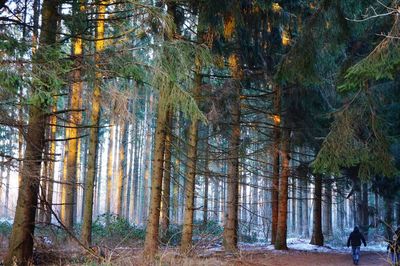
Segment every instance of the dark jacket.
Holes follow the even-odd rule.
[[[365,247],[366,246],[366,242],[364,237],[360,231],[359,231],[358,227],[355,227],[353,231],[350,235],[347,242],[347,246],[350,247],[350,245],[353,247],[361,246],[361,240]]]

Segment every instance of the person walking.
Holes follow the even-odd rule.
[[[387,248],[390,252],[390,254],[392,265],[396,266],[400,265],[400,228],[399,226],[396,230],[394,235],[393,236],[392,240],[390,240],[388,245]]]
[[[358,227],[356,226],[352,232],[350,234],[347,243],[347,247],[352,247],[352,251],[353,263],[357,266],[360,258],[360,252],[361,242],[363,243],[366,248],[366,242],[364,237],[362,233],[360,232]]]

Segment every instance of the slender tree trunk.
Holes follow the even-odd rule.
[[[367,184],[366,182],[362,184],[362,223],[361,228],[365,238],[367,239],[368,238],[369,224],[368,199],[368,182]]]
[[[87,170],[86,172],[88,160],[88,151],[87,153],[89,139],[86,137],[85,137],[82,142],[82,146],[81,150],[83,150],[82,159],[82,161],[80,181],[82,189],[81,190],[81,219],[83,219],[85,206],[84,207],[86,195],[84,188],[85,183],[86,185]]]
[[[169,210],[170,208],[170,195],[171,173],[171,162],[172,126],[172,111],[169,111],[167,115],[168,124],[168,128],[166,129],[165,152],[164,157],[165,155],[164,170],[164,176],[162,188],[162,193],[161,214],[161,228],[164,235],[169,228],[170,218]]]
[[[288,212],[287,214],[288,202],[288,180],[290,172],[289,164],[290,162],[290,129],[284,129],[283,132],[281,149],[282,167],[282,174],[280,179],[279,194],[278,216],[277,233],[274,245],[275,245],[275,249],[280,250],[287,249],[287,245],[286,241],[287,237],[287,220]]]
[[[96,203],[95,216],[98,216],[100,213],[101,203],[102,187],[102,172],[103,150],[103,146],[101,143],[100,146],[98,148],[100,152],[99,151],[98,160],[98,168],[96,182],[97,180],[96,190],[97,194],[96,199]]]
[[[228,164],[227,187],[227,192],[226,211],[224,224],[223,241],[224,249],[229,252],[237,252],[238,231],[238,199],[239,177],[239,157],[240,135],[240,86],[239,81],[235,80],[233,84],[235,92],[234,97],[235,97],[231,106],[231,133],[229,141]]]
[[[6,172],[5,189],[5,199],[4,201],[5,209],[4,215],[7,219],[9,216],[9,212],[10,206],[9,202],[10,188],[11,168],[12,167],[8,167]]]
[[[274,244],[276,239],[277,234],[278,218],[278,211],[279,189],[279,176],[280,160],[279,156],[280,136],[280,130],[281,97],[281,88],[278,86],[275,87],[274,104],[274,113],[273,144],[273,170],[272,193],[272,228],[271,243]]]
[[[147,128],[145,144],[146,148],[145,149],[145,168],[144,173],[143,188],[142,186],[143,191],[142,212],[142,220],[146,222],[148,211],[148,197],[150,172],[151,154],[151,136],[152,132],[151,128],[152,124],[152,120],[153,98],[153,94],[150,94],[147,112]],[[165,132],[165,129],[162,129],[162,132]]]
[[[304,202],[303,195],[303,187],[302,187],[304,183],[303,180],[305,178],[304,175],[303,176],[299,176],[299,178],[298,182],[299,186],[297,189],[297,194],[298,198],[297,203],[297,222],[298,220],[297,229],[297,233],[298,235],[302,235],[303,231],[303,226],[304,228],[303,221],[304,223],[303,214],[303,200]]]
[[[17,204],[14,219],[13,227],[9,243],[9,247],[7,255],[4,261],[4,265],[27,265],[31,261],[33,249],[33,242],[35,223],[35,219],[39,188],[40,176],[40,172],[45,141],[45,134],[47,118],[47,106],[43,105],[30,105],[29,118],[27,129],[24,163],[21,169],[21,183],[19,187]],[[47,47],[56,43],[56,33],[57,15],[58,1],[43,0],[42,9],[42,21],[41,42],[36,60],[39,65],[44,64],[42,55]],[[34,94],[38,88],[33,88]]]
[[[195,187],[197,160],[197,153],[198,131],[198,119],[192,119],[189,131],[188,151],[186,179],[185,194],[184,219],[181,244],[181,252],[186,253],[190,251],[192,246],[192,242],[194,213],[194,207],[195,203],[194,199],[195,193]],[[196,60],[196,70],[194,80],[194,84],[193,97],[196,99],[199,99],[202,80],[201,71],[201,62],[198,60]]]
[[[155,138],[153,162],[151,185],[150,207],[149,213],[146,234],[144,249],[144,257],[153,259],[158,250],[159,223],[162,187],[163,171],[163,162],[165,143],[166,130],[165,128],[167,120],[163,105],[164,97],[163,92],[161,92],[158,105]],[[149,153],[149,150],[145,151]]]
[[[384,198],[385,219],[385,226],[386,236],[387,240],[392,240],[393,232],[392,226],[393,224],[393,210],[394,212],[393,200],[389,198]]]
[[[292,180],[291,184],[291,197],[292,195],[291,204],[291,230],[294,234],[296,231],[296,201],[298,201],[296,198],[296,180],[294,177],[290,179]]]
[[[90,122],[93,126],[90,130],[89,146],[88,165],[85,186],[85,193],[84,212],[82,226],[82,241],[86,247],[91,246],[91,236],[93,209],[94,186],[95,182],[99,135],[100,110],[101,96],[101,90],[100,86],[102,81],[102,73],[97,69],[92,99],[92,108]],[[100,0],[98,6],[97,12],[98,14],[96,27],[95,56],[95,63],[98,68],[100,61],[100,56],[104,49],[105,42],[104,41],[105,19],[106,8],[109,2],[108,0]]]
[[[134,151],[132,139],[133,139],[133,123],[137,124],[137,121],[133,121],[132,125],[128,125],[127,128],[126,154],[127,152],[127,155],[129,150],[129,166],[128,163],[128,158],[126,158],[127,162],[126,163],[126,188],[125,209],[125,216],[128,222],[129,220],[130,222],[130,208],[133,208],[133,206],[131,207],[132,182],[133,166],[133,151]],[[133,102],[131,99],[128,103],[128,109],[131,116],[134,116],[134,107]],[[132,144],[128,145],[128,143],[129,142]],[[135,90],[136,94],[137,90]]]
[[[126,122],[123,119],[120,124],[120,135],[121,133],[120,141],[121,139],[119,150],[119,162],[118,173],[117,186],[116,195],[117,205],[116,212],[118,216],[122,216],[123,212],[123,204],[124,200],[123,197],[125,189],[126,169],[127,164],[126,159],[126,148],[128,133]]]
[[[375,214],[375,220],[374,222],[376,228],[379,224],[380,217],[379,208],[379,196],[377,192],[375,192],[374,195]]]
[[[214,216],[213,220],[216,222],[219,222],[219,213],[220,205],[219,207],[220,195],[219,180],[215,177],[214,176],[213,183],[213,187],[214,197],[213,195],[214,200],[214,204],[213,213],[214,213],[213,218]]]
[[[109,221],[109,216],[111,213],[111,203],[112,183],[112,179],[114,171],[114,158],[113,156],[114,152],[113,152],[115,133],[115,119],[114,114],[110,114],[110,124],[109,139],[108,144],[107,171],[107,178],[106,201],[106,209],[107,217],[106,221],[108,225]]]
[[[81,123],[82,116],[79,110],[80,99],[82,92],[81,67],[83,44],[79,32],[76,38],[73,38],[72,49],[72,54],[74,58],[74,70],[72,74],[72,83],[70,91],[70,107],[72,111],[69,117],[68,128],[67,128],[69,140],[67,141],[68,153],[66,171],[66,176],[64,176],[64,182],[62,192],[62,198],[64,199],[62,207],[63,218],[62,221],[65,226],[70,230],[72,230],[76,217],[74,217],[74,211],[76,204],[76,200],[77,167],[78,127]],[[78,14],[83,11],[84,6],[82,5],[76,0],[73,4],[74,13]]]
[[[322,231],[322,210],[321,212],[322,206],[322,176],[320,175],[316,175],[315,178],[314,202],[313,211],[313,228],[311,240],[310,244],[321,246],[323,246],[324,242],[324,239]]]
[[[332,225],[332,181],[329,177],[326,182],[325,189],[324,216],[324,221],[323,225],[324,236],[332,236],[333,232]]]
[[[135,123],[135,151],[134,160],[133,183],[134,194],[132,198],[131,199],[131,204],[132,208],[131,213],[131,217],[132,217],[136,218],[134,220],[136,224],[140,223],[139,207],[140,197],[139,183],[139,179],[140,173],[139,175],[140,155],[140,149],[142,141],[142,135],[144,134],[138,134],[143,131],[139,128],[139,123]]]
[[[204,187],[204,191],[203,210],[203,226],[205,229],[208,223],[208,215],[209,187],[210,174],[209,165],[209,149],[208,136],[205,142],[206,156],[205,160]]]
[[[309,196],[308,189],[308,182],[307,177],[308,179],[307,175],[303,181],[303,199],[304,197],[303,206],[303,226],[302,233],[305,238],[308,238],[309,236],[309,205],[308,194]]]

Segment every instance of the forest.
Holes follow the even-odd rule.
[[[346,246],[348,236],[356,225],[368,243],[361,248],[360,265],[400,265],[390,257],[392,239],[396,240],[400,214],[400,0],[24,0],[0,0],[0,265],[352,265],[352,249]]]

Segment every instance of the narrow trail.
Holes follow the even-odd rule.
[[[258,265],[273,266],[348,266],[354,265],[353,264],[350,254],[336,253],[321,253],[305,251],[299,251],[291,250],[293,251],[275,252],[254,253],[250,252],[239,259],[228,262],[227,265],[245,265],[254,266]],[[358,265],[363,266],[379,266],[390,265],[387,261],[387,256],[385,253],[369,252],[362,252],[360,261]]]

